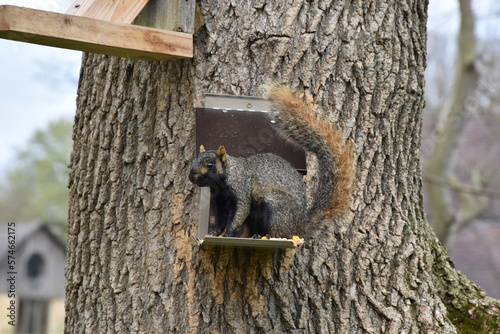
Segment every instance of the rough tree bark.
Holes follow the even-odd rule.
[[[66,313],[66,333],[455,333],[457,329],[490,330],[498,323],[498,304],[451,267],[448,257],[425,220],[422,207],[419,153],[426,44],[426,1],[233,1],[205,0],[198,3],[205,24],[195,34],[195,59],[152,63],[88,54],[83,58],[71,164]],[[342,220],[324,221],[299,250],[202,249],[192,244],[191,237],[197,233],[197,190],[187,179],[189,161],[194,157],[194,106],[202,106],[205,93],[258,95],[258,85],[271,79],[287,82],[294,88],[309,89],[329,120],[337,122],[355,145],[358,171],[353,208]]]

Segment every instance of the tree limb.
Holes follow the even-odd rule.
[[[461,183],[459,184],[449,179],[444,178],[439,176],[430,174],[431,173],[426,173],[423,179],[436,185],[442,186],[452,190],[456,192],[468,193],[480,196],[484,196],[492,198],[500,198],[500,192],[489,189],[481,188]]]

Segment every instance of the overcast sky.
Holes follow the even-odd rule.
[[[23,147],[35,130],[45,128],[47,123],[62,117],[74,118],[76,106],[75,100],[82,52],[54,48],[4,40],[0,39],[0,114],[3,119],[0,123],[0,176],[13,159],[13,153],[16,147]],[[431,0],[429,11],[429,29],[433,31],[437,30],[452,36],[458,27],[458,0]],[[18,0],[6,1],[0,0],[0,4],[10,4],[58,12],[65,12],[73,0]],[[477,4],[485,4],[496,0],[472,0]]]
[[[76,90],[82,53],[80,52],[48,47],[0,39],[0,114],[2,121],[0,121],[0,175],[11,163],[15,147],[23,147],[35,131],[46,127],[48,122],[64,117],[73,118],[76,107]],[[37,0],[20,0],[8,1],[0,0],[0,4],[9,4],[59,12],[63,12],[73,1]]]

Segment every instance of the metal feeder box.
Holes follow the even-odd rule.
[[[260,153],[270,152],[280,156],[289,162],[302,174],[306,174],[306,159],[304,151],[279,136],[265,113],[271,111],[271,104],[265,99],[253,97],[242,97],[223,95],[206,95],[205,108],[196,108],[196,143],[197,151],[202,144],[206,150],[215,150],[223,144],[230,155],[244,157]],[[213,223],[214,218],[210,213],[210,191],[208,187],[202,187],[200,194],[198,234],[195,239],[199,246],[226,246],[272,248],[294,248],[298,245],[292,239],[261,239],[207,236]]]

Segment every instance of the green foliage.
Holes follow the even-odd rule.
[[[67,186],[69,174],[68,164],[72,145],[72,121],[65,119],[60,119],[49,124],[46,129],[37,131],[30,140],[27,147],[19,149],[16,153],[16,157],[0,184],[0,221],[13,221],[42,220],[53,225],[59,235],[64,236],[66,232],[68,205],[68,190]]]

